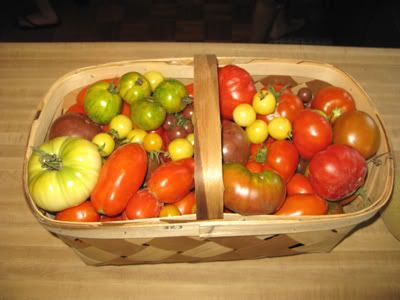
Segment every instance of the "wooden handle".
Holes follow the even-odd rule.
[[[217,58],[213,55],[196,55],[194,58],[194,106],[195,149],[195,188],[197,211],[197,220],[219,219],[223,218],[223,195],[221,131],[221,126],[219,104]]]

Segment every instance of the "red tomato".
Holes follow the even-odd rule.
[[[342,114],[346,112],[354,111],[356,108],[355,102],[351,94],[342,88],[334,86],[326,86],[328,87],[321,88],[316,94],[311,104],[311,108],[320,110],[324,112],[329,118],[331,122],[335,122],[333,121]]]
[[[192,83],[187,85],[186,84],[186,89],[188,93],[188,96],[191,96],[189,97],[194,98],[194,84]]]
[[[309,179],[313,188],[317,194],[325,199],[333,201],[341,199],[351,194],[362,185],[363,185],[367,171],[367,166],[366,161],[362,155],[356,150],[346,145],[335,144],[328,147],[314,156],[310,162],[309,169]]]
[[[86,85],[88,86],[83,87],[80,91],[77,96],[77,103],[82,105],[83,107],[85,102],[84,100],[88,89],[90,85]],[[109,78],[111,79],[107,79],[96,81],[99,82],[105,82],[109,83],[113,82],[116,87],[118,84],[118,78]]]
[[[100,216],[90,201],[86,201],[81,204],[77,206],[71,207],[61,211],[56,214],[55,219],[61,221],[85,222],[96,222],[100,220]]]
[[[257,92],[251,76],[247,71],[240,67],[233,65],[226,65],[218,70],[219,89],[221,114],[224,119],[231,120],[233,119],[233,111],[236,106],[242,103],[246,103],[251,105],[253,97]]]
[[[123,213],[124,216],[128,219],[136,219],[151,218],[158,217],[162,204],[156,199],[152,193],[150,193],[148,189],[141,189],[134,194],[129,200],[127,205]]]
[[[305,110],[301,111],[293,124],[293,142],[302,158],[309,160],[318,152],[324,149],[332,143],[332,129],[330,123],[320,114],[311,110]]]
[[[255,173],[261,173],[263,170],[263,164],[260,163],[256,161],[249,161],[246,165],[246,167],[250,172]]]
[[[302,174],[298,173],[296,173],[289,181],[287,184],[287,195],[289,196],[297,194],[310,194],[314,193],[314,191],[310,182],[308,178]]]
[[[186,214],[190,214],[195,213],[194,209],[196,204],[195,192],[191,192],[188,194],[183,198],[174,203],[174,204],[179,210],[182,215]]]
[[[160,201],[166,203],[174,203],[181,199],[190,192],[190,191],[194,186],[194,162],[193,158],[167,162],[153,171],[147,183],[149,189],[156,197]]]
[[[328,211],[328,206],[327,201],[314,194],[298,194],[287,197],[284,203],[280,209],[276,213],[276,215],[296,216],[313,215],[325,215]]]
[[[301,101],[299,97],[291,93],[284,93],[279,97],[276,110],[279,114],[279,115],[287,118],[290,122],[294,122],[294,121],[300,112],[304,109],[304,105],[302,101]]]
[[[122,107],[121,114],[122,114],[130,118],[131,118],[131,111],[130,106],[127,102],[123,101],[123,105]]]
[[[92,192],[91,201],[99,213],[111,216],[120,214],[125,208],[130,198],[133,196],[143,183],[147,169],[147,154],[141,145],[135,143],[131,143],[120,147],[111,154],[102,167],[97,184]]]
[[[299,160],[299,155],[297,150],[295,146],[290,142],[286,140],[280,140],[272,143],[269,147],[267,153],[266,159],[267,165],[276,171],[283,178],[285,182],[288,182],[290,178],[295,174]]]
[[[76,103],[74,104],[68,108],[66,112],[75,112],[79,113],[87,115],[86,114],[86,113],[83,106],[79,103]]]

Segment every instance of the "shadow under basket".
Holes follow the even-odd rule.
[[[78,69],[63,76],[52,85],[40,105],[32,125],[25,155],[23,181],[27,204],[40,224],[71,247],[87,265],[113,265],[178,262],[201,262],[252,259],[316,252],[328,252],[351,232],[362,226],[386,204],[392,192],[394,179],[394,165],[390,143],[379,115],[374,105],[359,84],[347,74],[330,65],[316,62],[260,58],[222,57],[217,59],[214,55],[199,55],[192,58],[171,58],[152,60],[125,61]],[[71,104],[82,87],[102,79],[118,77],[130,71],[144,72],[156,69],[166,77],[179,79],[184,83],[194,83],[195,103],[205,102],[195,107],[195,186],[197,206],[197,214],[174,217],[125,221],[82,223],[58,221],[35,205],[30,195],[27,182],[27,165],[32,146],[39,146],[45,141],[51,124]],[[217,67],[233,63],[247,70],[259,86],[275,80],[289,84],[294,93],[301,87],[307,86],[314,92],[324,85],[333,85],[343,87],[353,95],[358,109],[369,113],[378,124],[381,135],[380,147],[376,156],[368,161],[368,173],[365,185],[366,198],[357,197],[346,209],[346,214],[292,217],[269,215],[242,216],[234,213],[223,213],[223,194],[221,140],[221,124],[219,113]]]

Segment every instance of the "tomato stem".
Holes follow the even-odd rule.
[[[37,147],[32,147],[33,152],[37,155],[39,156],[39,161],[41,164],[42,168],[44,168],[48,170],[53,170],[57,171],[62,169],[63,167],[62,161],[56,154],[52,153],[48,153]]]

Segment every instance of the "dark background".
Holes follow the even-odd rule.
[[[104,41],[153,41],[245,43],[249,42],[255,0],[107,0],[59,0],[52,3],[62,23],[54,28],[23,30],[16,25],[17,16],[34,11],[33,1],[13,1],[3,2],[0,11],[0,42],[61,42]],[[306,22],[304,27],[299,31],[276,40],[265,40],[264,43],[331,45],[375,47],[400,47],[400,1],[390,0],[373,1],[315,0],[290,0],[287,9],[289,16],[297,18],[302,17]]]

